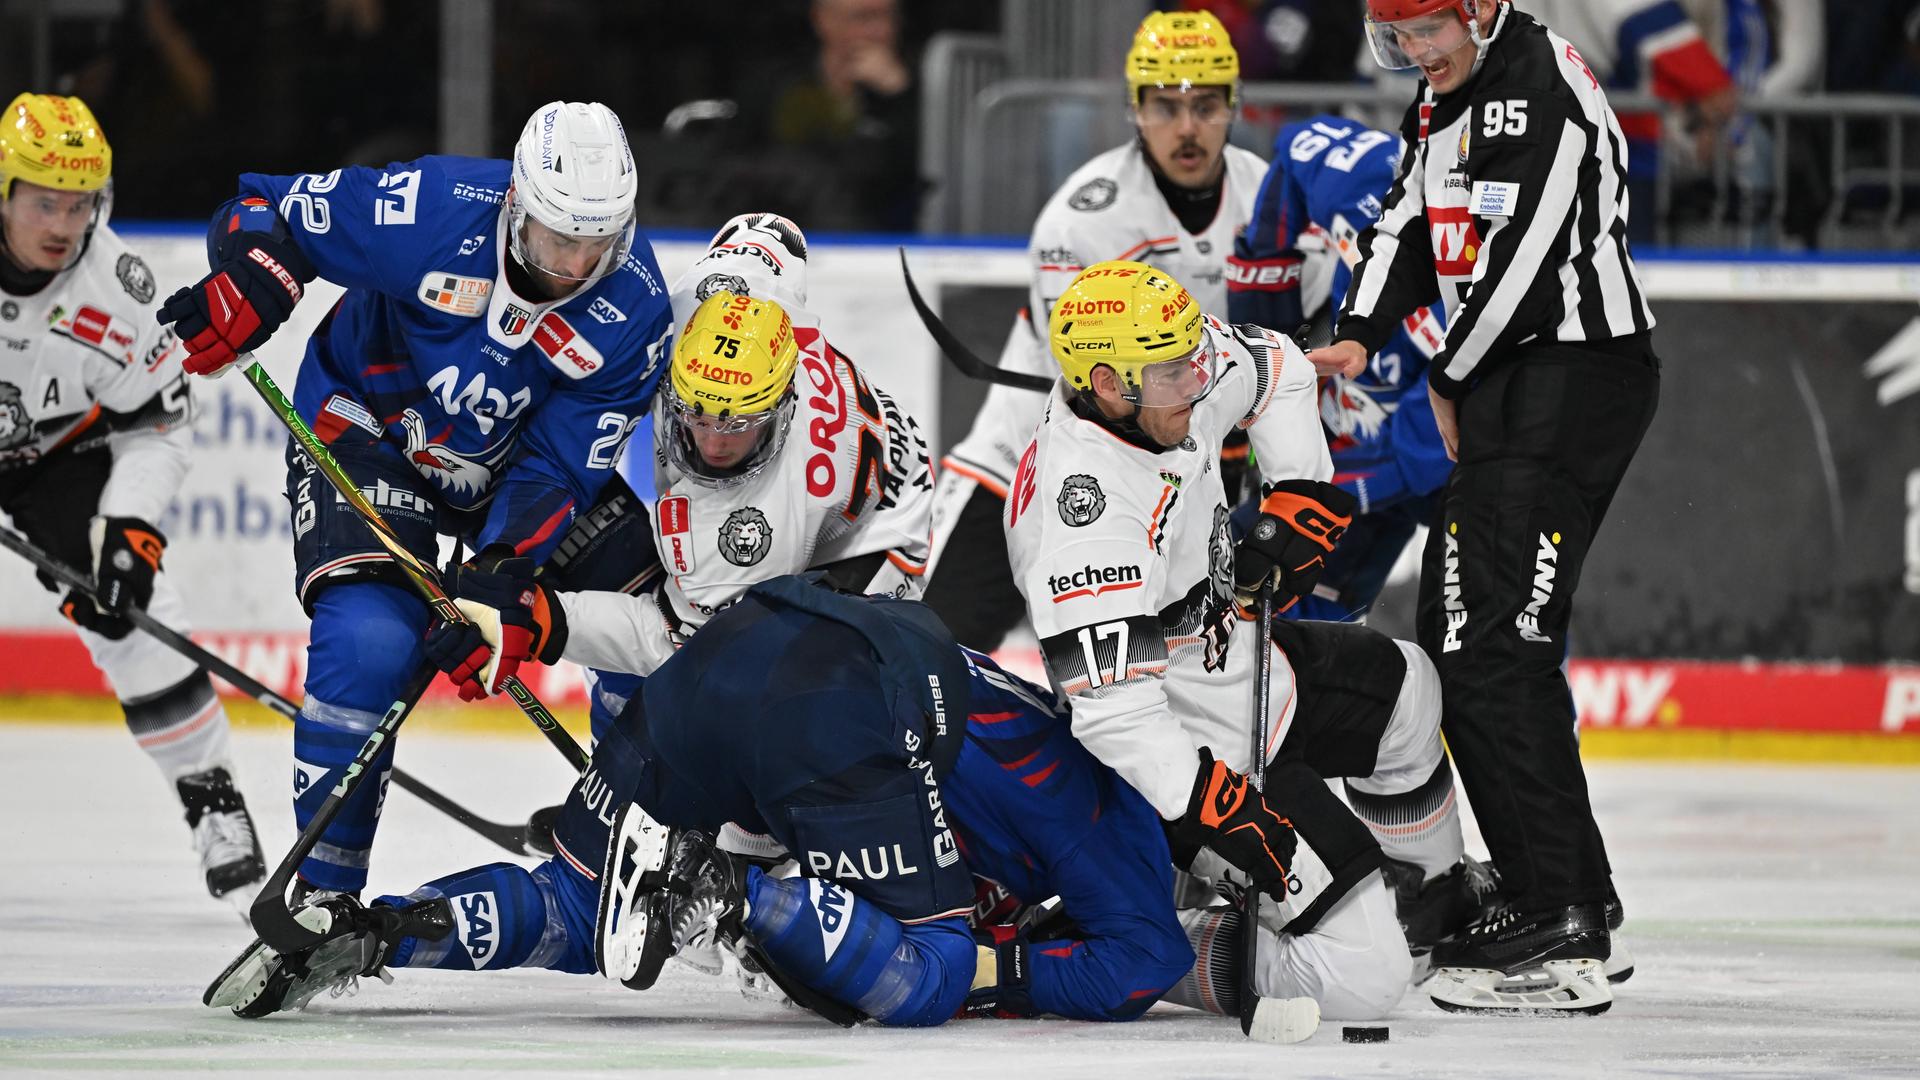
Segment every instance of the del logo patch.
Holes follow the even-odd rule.
[[[598,350],[557,314],[550,313],[542,318],[533,335],[533,344],[563,372],[573,379],[583,378],[599,369],[604,361]]]
[[[436,271],[426,274],[422,279],[418,293],[419,299],[429,307],[457,316],[471,318],[481,316],[486,312],[493,284],[491,280],[471,276],[455,275]]]

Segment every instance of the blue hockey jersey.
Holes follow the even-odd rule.
[[[262,199],[276,208],[294,241],[324,277],[348,290],[309,340],[293,398],[297,411],[326,442],[355,425],[395,446],[437,487],[444,508],[486,513],[473,546],[506,543],[537,559],[559,540],[575,509],[588,507],[619,461],[626,440],[647,411],[668,354],[673,315],[651,247],[638,228],[623,266],[559,301],[544,303],[517,295],[506,279],[507,225],[504,203],[512,166],[504,160],[431,156],[382,168],[348,167],[321,174],[241,176],[239,197],[215,215],[214,232],[222,234],[240,199]]]
[[[1395,179],[1402,148],[1398,137],[1337,116],[1322,115],[1283,126],[1276,137],[1271,166],[1258,194],[1251,220],[1235,245],[1241,259],[1268,259],[1310,248],[1330,250],[1333,260],[1331,311],[1339,311],[1349,285],[1358,236],[1381,215],[1381,200]],[[1444,482],[1451,465],[1434,423],[1426,388],[1427,365],[1444,340],[1443,314],[1437,305],[1417,311],[1356,379],[1326,379],[1321,388],[1321,409],[1335,469],[1334,482],[1359,497],[1362,513],[1435,490]],[[1257,312],[1231,311],[1232,321],[1262,322]]]

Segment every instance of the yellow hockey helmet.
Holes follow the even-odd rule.
[[[1095,368],[1109,366],[1121,381],[1123,396],[1138,405],[1165,406],[1185,404],[1205,395],[1213,383],[1214,359],[1199,303],[1171,275],[1140,262],[1106,261],[1084,268],[1056,301],[1049,318],[1049,349],[1073,389],[1091,392]],[[1148,387],[1165,387],[1165,393],[1142,395]]]
[[[1165,87],[1184,90],[1203,85],[1226,86],[1230,105],[1237,102],[1240,71],[1238,56],[1227,31],[1211,12],[1150,12],[1139,26],[1125,63],[1130,102],[1137,104],[1146,88]]]
[[[16,179],[59,190],[98,191],[106,189],[111,177],[112,152],[91,111],[79,98],[23,93],[14,98],[0,119],[0,198],[10,197]]]
[[[667,443],[670,460],[691,476],[710,481],[738,482],[758,471],[777,454],[793,414],[793,397],[790,390],[799,354],[791,318],[777,301],[721,290],[701,303],[682,329],[675,344],[668,382],[671,433]],[[694,431],[728,441],[755,432],[753,448],[738,459],[715,463],[702,452]]]

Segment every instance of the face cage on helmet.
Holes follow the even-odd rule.
[[[1451,53],[1470,40],[1478,47],[1474,68],[1476,72],[1487,47],[1497,37],[1508,7],[1503,0],[1480,0],[1484,2],[1499,4],[1500,8],[1492,33],[1482,39],[1476,12],[1468,9],[1475,7],[1475,0],[1461,0],[1458,4],[1415,18],[1426,19],[1441,13],[1452,12],[1457,18],[1453,25],[1459,32],[1459,37],[1451,39],[1451,44],[1436,43],[1423,52],[1423,57]],[[1421,67],[1421,60],[1409,56],[1400,46],[1393,27],[1414,20],[1408,19],[1391,22],[1377,22],[1369,15],[1365,20],[1366,38],[1373,57],[1382,68],[1395,71]]]
[[[534,259],[525,240],[525,227],[531,217],[524,202],[516,191],[510,190],[508,196],[508,225],[510,252],[522,265],[558,280],[573,283],[575,289],[583,288],[602,279],[621,265],[630,250],[634,233],[633,214],[629,211],[629,219],[597,263],[594,270],[584,278],[551,270]],[[571,235],[540,222],[544,227],[562,236]]]
[[[772,462],[782,447],[796,409],[797,399],[790,387],[773,409],[764,412],[714,421],[705,419],[700,407],[686,402],[669,383],[663,387],[668,405],[667,416],[669,429],[666,450],[669,463],[701,485],[712,488],[723,488],[746,482]],[[724,469],[717,469],[705,463],[694,440],[693,425],[696,420],[709,429],[725,434],[736,434],[762,427],[771,427],[752,452],[738,464]],[[730,424],[743,424],[738,428],[729,429]]]
[[[1122,397],[1138,408],[1176,408],[1196,404],[1209,395],[1218,378],[1218,353],[1210,336],[1203,331],[1201,339],[1194,349],[1182,357],[1145,365],[1140,368],[1140,383],[1136,386],[1123,386]],[[1177,381],[1189,371],[1198,378],[1199,386],[1196,391],[1176,401],[1148,401],[1149,387],[1161,383]]]

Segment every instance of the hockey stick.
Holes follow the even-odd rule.
[[[412,553],[294,409],[259,361],[248,354],[245,374],[272,411],[279,417],[309,458],[339,494],[360,516],[440,619],[455,626],[470,622],[441,588],[435,569]],[[518,676],[508,676],[503,684],[508,694],[577,772],[585,772],[590,758]]]
[[[1263,998],[1257,992],[1254,975],[1257,967],[1258,913],[1261,891],[1250,882],[1242,895],[1241,925],[1243,934],[1239,992],[1240,1025],[1244,1036],[1269,1043],[1294,1043],[1309,1037],[1319,1025],[1319,1003],[1311,997]],[[1259,624],[1254,734],[1248,776],[1249,784],[1263,794],[1271,697],[1274,600],[1271,575],[1260,585],[1258,605]]]
[[[139,608],[130,608],[125,616],[129,623],[253,698],[258,703],[292,721],[300,707],[224,659]],[[528,839],[533,835],[533,823],[518,826],[486,820],[396,767],[392,775],[395,784],[509,852],[522,855],[543,856]],[[75,588],[92,597],[95,585],[75,570],[59,562],[12,529],[0,528],[0,545],[22,556],[44,573],[70,588]]]
[[[899,251],[904,282],[911,302],[921,320],[944,354],[962,374],[972,378],[1021,389],[1050,392],[1057,381],[1052,378],[1010,371],[986,362],[961,342],[928,306],[916,286],[908,266],[905,249],[901,247]]]

